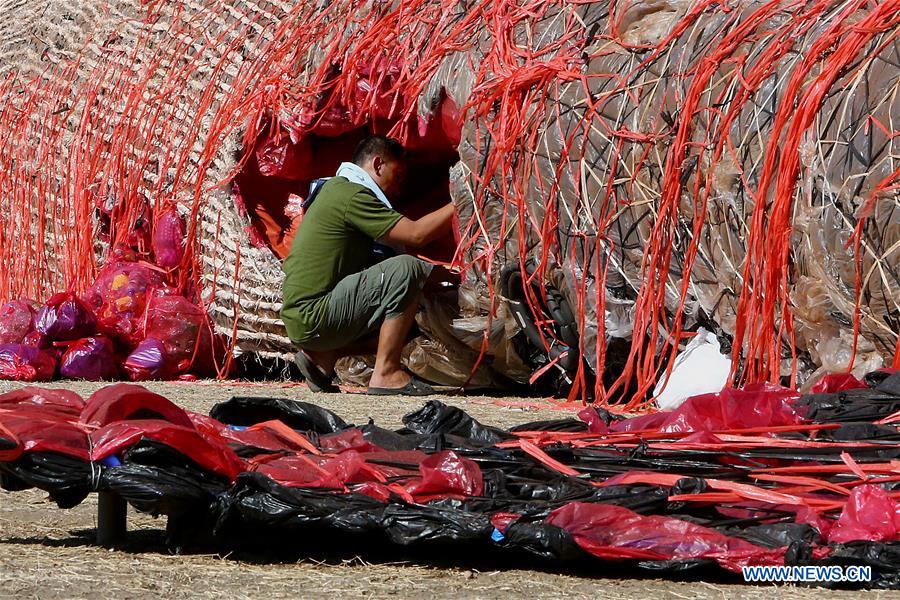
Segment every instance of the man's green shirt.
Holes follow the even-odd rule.
[[[334,177],[325,183],[303,217],[290,251],[282,266],[285,274],[282,316],[290,339],[299,345],[312,337],[328,308],[327,294],[346,276],[362,271],[374,264],[373,241],[383,238],[401,218],[401,214],[388,208],[366,187],[349,181],[342,177]]]

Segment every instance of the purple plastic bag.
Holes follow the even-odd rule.
[[[40,310],[36,319],[36,329],[45,334],[50,341],[64,341],[77,340],[94,334],[96,327],[96,318],[88,306],[72,293],[55,293]]]
[[[116,379],[119,375],[118,362],[112,342],[104,336],[95,336],[80,339],[67,350],[61,359],[60,372],[61,376],[68,378],[89,380],[94,381]]]
[[[0,344],[18,344],[22,342],[26,335],[33,331],[35,326],[35,315],[37,311],[37,305],[29,300],[20,299],[7,302],[0,310]]]
[[[152,337],[148,337],[139,343],[133,352],[125,359],[124,368],[131,381],[139,381],[164,377],[166,367],[165,350],[163,343]]]
[[[1,344],[0,349],[0,379],[8,379],[20,381],[48,381],[54,378],[56,372],[57,360],[51,351],[20,344]]]

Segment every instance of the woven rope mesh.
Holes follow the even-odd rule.
[[[279,320],[281,265],[270,249],[252,242],[248,216],[229,185],[248,149],[267,127],[283,127],[298,141],[336,110],[354,127],[387,118],[400,138],[431,117],[445,95],[462,111],[460,162],[450,172],[451,194],[459,213],[460,250],[455,261],[466,270],[457,314],[428,302],[420,323],[432,338],[409,350],[420,370],[453,370],[462,379],[484,352],[481,377],[485,383],[500,375],[527,382],[530,372],[507,343],[516,326],[497,294],[497,277],[511,263],[563,292],[576,315],[581,361],[572,390],[573,397],[591,386],[603,399],[630,398],[638,406],[685,339],[683,333],[702,325],[735,342],[736,381],[778,380],[782,375],[855,367],[858,372],[891,364],[900,327],[900,216],[898,194],[898,2],[529,2],[483,2],[97,2],[66,9],[62,3],[4,2],[0,14],[17,13],[22,27],[0,27],[3,108],[0,112],[0,248],[5,272],[0,297],[43,296],[70,285],[85,288],[110,244],[97,242],[97,207],[111,214],[110,240],[121,239],[143,199],[155,208],[174,201],[190,223],[181,284],[193,289],[237,351],[280,357],[293,350]],[[549,346],[556,343],[554,329],[535,316]],[[629,340],[611,356],[606,350],[613,338]],[[613,378],[590,378],[615,362]],[[540,293],[526,288],[526,300],[536,306]]]

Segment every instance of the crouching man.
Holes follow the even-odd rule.
[[[281,314],[290,338],[300,348],[295,361],[312,390],[330,392],[338,391],[332,383],[335,363],[340,357],[376,353],[376,360],[368,391],[372,394],[428,395],[435,391],[430,387],[402,369],[401,352],[413,323],[422,290],[432,273],[433,264],[403,253],[378,262],[373,247],[378,244],[407,247],[421,247],[445,234],[449,229],[453,214],[452,202],[414,222],[394,210],[389,199],[396,198],[404,177],[406,152],[399,142],[391,138],[374,136],[361,141],[349,163],[343,163],[336,174],[311,195],[289,254],[284,263],[284,302]]]

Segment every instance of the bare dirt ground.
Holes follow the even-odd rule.
[[[219,555],[169,555],[164,544],[165,521],[129,512],[129,535],[122,550],[111,551],[94,546],[97,499],[93,496],[73,510],[60,510],[41,493],[33,490],[15,493],[0,491],[0,598],[256,598],[328,596],[332,597],[493,598],[715,598],[779,598],[900,597],[900,593],[876,592],[840,592],[791,586],[762,587],[734,584],[729,581],[673,581],[636,577],[618,578],[615,567],[590,571],[566,571],[523,560],[483,563],[463,557],[425,555],[382,548],[351,549],[323,556],[304,554],[287,556]],[[200,381],[195,383],[156,383],[146,386],[191,410],[207,413],[213,404],[236,395],[279,396],[315,402],[335,411],[350,422],[363,423],[371,417],[382,426],[399,427],[401,416],[420,407],[423,400],[396,398],[372,398],[362,394],[319,395],[298,384],[238,384]],[[554,418],[559,412],[508,407],[511,399],[453,397],[442,400],[459,406],[484,423],[505,427],[537,419]],[[87,396],[101,385],[69,382],[54,387],[67,387]],[[0,381],[0,393],[19,385]]]

